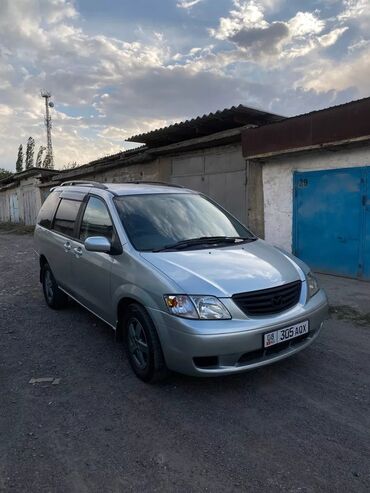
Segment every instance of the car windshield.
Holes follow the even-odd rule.
[[[256,239],[251,232],[228,213],[203,196],[195,193],[167,193],[163,194],[147,194],[122,196],[115,199],[116,206],[122,222],[130,240],[135,248],[140,251],[152,251],[164,249],[168,249],[180,242],[197,239],[194,243],[188,246],[194,249],[205,247],[198,239],[206,237],[209,241],[216,240],[218,245],[225,246],[222,241],[231,239],[249,241]]]

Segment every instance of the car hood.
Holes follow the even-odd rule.
[[[183,293],[201,295],[205,294],[221,297],[229,297],[236,293],[264,289],[299,280],[305,280],[304,273],[294,258],[271,246],[262,240],[258,240],[253,242],[219,248],[196,250],[160,252],[142,252],[141,256],[149,262],[178,285]]]

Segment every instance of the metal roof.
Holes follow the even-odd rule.
[[[357,141],[370,138],[370,97],[362,99],[288,118],[283,121],[267,125],[259,128],[247,129],[242,131],[242,144],[244,158],[254,158],[258,156],[277,155],[285,152],[302,149],[308,149],[334,143]]]
[[[39,175],[42,177],[49,176],[60,173],[60,170],[49,169],[45,168],[33,167],[31,168],[22,170],[21,172],[14,173],[0,180],[0,186],[5,185],[9,183],[19,181],[20,179],[24,179],[34,175]]]
[[[227,109],[221,110],[178,123],[159,129],[130,137],[127,141],[132,142],[143,143],[150,147],[157,147],[171,144],[198,137],[205,136],[226,130],[241,127],[250,124],[258,126],[277,121],[281,121],[285,117],[242,105],[238,105]]]

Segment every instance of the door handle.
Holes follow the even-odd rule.
[[[81,247],[77,247],[73,249],[73,250],[77,259],[78,258],[82,255],[83,252]]]
[[[63,246],[66,253],[68,253],[71,249],[71,245],[69,241],[65,242]]]

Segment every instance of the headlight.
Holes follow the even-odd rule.
[[[227,309],[219,299],[215,297],[211,296],[191,296],[192,301],[194,303],[200,319],[230,319],[231,316]]]
[[[211,296],[198,296],[176,295],[168,295],[164,297],[167,307],[171,314],[190,319],[205,319],[210,320],[231,319],[231,315],[226,308],[218,298]]]
[[[194,305],[188,296],[184,295],[168,295],[164,297],[167,307],[171,314],[186,318],[194,319],[198,319],[199,317]]]
[[[315,277],[310,271],[307,275],[308,293],[308,297],[309,299],[315,295],[319,290],[320,289],[318,283],[318,282]]]

